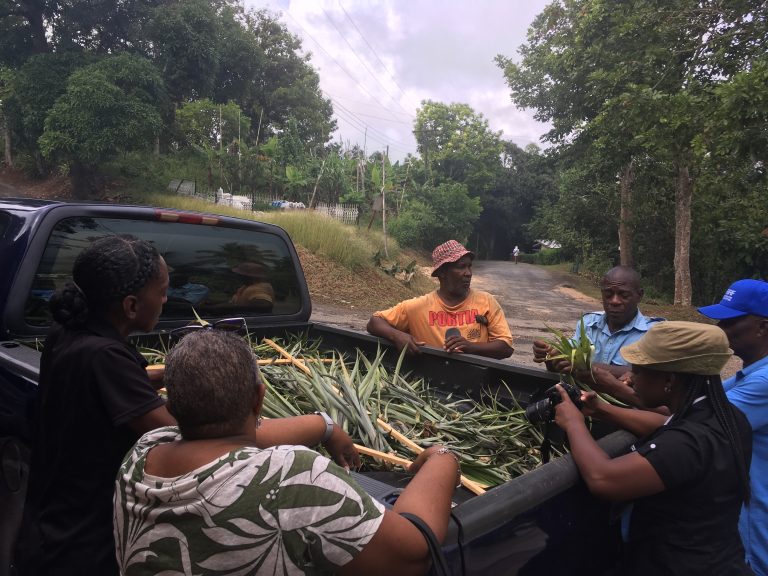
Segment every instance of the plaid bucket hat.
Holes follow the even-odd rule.
[[[439,268],[445,264],[455,262],[465,255],[469,255],[474,260],[475,254],[467,249],[461,244],[455,240],[449,240],[435,248],[432,254],[433,268],[431,276],[435,276]]]

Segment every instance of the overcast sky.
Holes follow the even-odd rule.
[[[466,103],[488,120],[492,131],[503,131],[502,137],[523,147],[538,140],[548,127],[535,121],[531,111],[519,110],[512,104],[502,71],[492,60],[498,54],[517,58],[517,49],[525,40],[528,26],[548,2],[540,0],[245,0],[248,7],[265,7],[282,14],[281,21],[302,40],[304,50],[312,54],[311,63],[319,73],[321,90],[332,100],[338,127],[333,139],[350,145],[367,143],[367,151],[383,150],[388,144],[392,160],[401,159],[409,152],[416,153],[416,145],[412,132],[416,111],[422,100]]]

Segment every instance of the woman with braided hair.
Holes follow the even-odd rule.
[[[51,575],[118,574],[112,531],[112,498],[115,478],[124,455],[144,432],[175,423],[151,383],[145,370],[146,362],[126,338],[135,331],[151,331],[158,321],[166,296],[168,273],[164,260],[151,244],[130,236],[109,236],[92,243],[76,259],[73,270],[73,281],[53,295],[50,304],[56,324],[46,339],[41,359],[37,421],[26,512],[27,527],[35,531],[33,550],[28,550],[29,573]]]
[[[560,389],[562,401],[556,407],[556,422],[567,433],[574,460],[590,491],[611,500],[630,502],[622,514],[621,531],[627,547],[621,574],[691,575],[695,574],[740,575],[753,574],[745,562],[745,554],[738,530],[738,520],[742,503],[749,500],[749,468],[751,457],[751,429],[745,415],[727,400],[719,374],[732,352],[725,333],[716,326],[687,322],[669,321],[653,325],[640,340],[621,349],[623,357],[632,364],[631,383],[642,404],[650,408],[665,406],[673,413],[670,418],[650,411],[617,407],[598,400],[594,393],[582,393],[583,407],[581,413],[564,391]],[[585,425],[584,415],[613,423],[641,438],[626,455],[610,459],[592,438]]]
[[[149,381],[145,360],[126,339],[131,333],[152,331],[160,316],[169,282],[167,264],[150,243],[129,236],[110,236],[92,243],[75,260],[72,281],[50,299],[55,325],[46,339],[40,369],[37,425],[25,515],[25,542],[35,542],[30,549],[21,550],[19,575],[38,574],[42,576],[96,575],[106,576],[119,574],[113,532],[113,497],[115,482],[123,457],[144,433],[161,427],[177,425]],[[347,469],[361,463],[351,438],[324,413],[266,420],[259,428],[259,448],[288,444],[322,445],[337,464]]]

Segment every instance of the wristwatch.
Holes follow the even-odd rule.
[[[326,429],[320,443],[323,444],[329,440],[333,432],[334,422],[326,412],[315,411],[314,414],[319,415],[324,419],[326,425]]]

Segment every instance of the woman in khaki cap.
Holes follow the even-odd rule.
[[[751,430],[745,416],[727,400],[718,374],[732,353],[724,332],[715,326],[686,322],[657,323],[637,342],[621,349],[621,353],[632,365],[632,384],[639,399],[648,407],[667,406],[673,415],[669,418],[647,411],[616,407],[598,400],[594,393],[583,393],[583,415],[560,387],[562,401],[556,407],[556,422],[567,433],[574,461],[591,492],[610,500],[630,502],[622,514],[621,531],[627,547],[621,574],[705,574],[730,575],[753,574],[744,559],[744,551],[738,530],[738,519],[742,503],[749,500],[748,472],[751,455]],[[584,415],[607,421],[626,429],[640,438],[626,455],[611,459],[592,438],[584,422]]]

